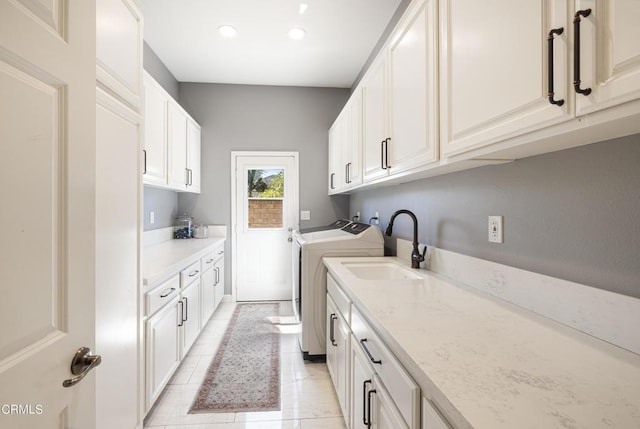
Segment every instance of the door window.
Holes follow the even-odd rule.
[[[285,182],[284,169],[248,169],[247,172],[248,226],[249,229],[278,229],[283,227],[283,206]]]

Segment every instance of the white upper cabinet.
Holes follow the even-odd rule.
[[[328,159],[329,168],[328,183],[329,195],[340,192],[342,189],[343,178],[341,172],[342,149],[343,143],[342,127],[343,117],[339,116],[329,130],[328,139]]]
[[[344,178],[343,189],[349,189],[362,183],[362,99],[360,89],[356,90],[348,102],[342,114],[344,117],[342,133],[344,141],[342,147],[342,165],[344,169]]]
[[[437,85],[437,0],[428,0],[423,2],[417,2],[417,7],[407,15],[400,24],[400,30],[392,37],[389,49],[389,120],[388,167],[391,174],[427,164],[438,160]]]
[[[579,116],[640,98],[640,2],[635,0],[598,1],[591,0],[577,0],[575,6],[574,14],[579,11],[580,21],[574,26],[579,26],[580,43],[574,43],[574,55],[579,55],[579,66],[580,88],[592,90],[589,95],[576,95],[576,112]]]
[[[140,107],[140,101],[142,90],[142,80],[143,24],[142,15],[133,0],[101,0],[96,2],[96,50],[97,64],[96,75],[97,79],[111,94],[119,97],[137,111]]]
[[[200,193],[201,187],[201,128],[195,121],[188,117],[187,122],[187,169],[188,173],[187,190],[194,193]]]
[[[414,168],[421,167],[438,160],[437,83],[437,5],[435,0],[426,0],[413,3],[384,49],[363,80],[362,86],[363,108],[364,178],[366,182],[388,175],[392,175]]]
[[[182,190],[186,189],[188,183],[187,156],[187,113],[178,105],[173,103],[169,103],[168,108],[168,142],[169,158],[168,185],[177,190]]]
[[[571,103],[567,102],[568,81],[567,2],[563,0],[527,0],[523,1],[497,0],[489,4],[472,0],[440,0],[440,33],[441,37],[440,58],[441,134],[440,145],[443,156],[453,155],[484,144],[523,133],[571,118]],[[553,67],[549,70],[548,53],[548,36],[554,28],[553,41]],[[549,103],[549,73],[553,74],[554,100],[563,100],[562,105]]]
[[[146,73],[144,75],[144,164],[143,175],[144,183],[162,186],[167,186],[167,125],[167,95],[153,79]]]
[[[153,186],[187,192],[200,193],[201,185],[201,128],[187,113],[149,74],[144,72],[144,121],[145,127],[144,170],[144,183]]]

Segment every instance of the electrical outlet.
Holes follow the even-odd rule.
[[[149,222],[150,224],[154,224],[155,222],[155,213],[154,211],[150,211],[149,214]]]
[[[307,221],[311,219],[310,215],[310,211],[306,210],[302,210],[300,213],[300,220],[305,221]]]
[[[503,216],[489,216],[488,221],[488,241],[494,243],[503,243]]]

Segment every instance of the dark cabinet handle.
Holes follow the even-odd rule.
[[[331,189],[335,189],[334,182],[335,173],[331,173],[330,178],[330,187]]]
[[[367,384],[371,384],[372,380],[370,378],[369,380],[365,380],[363,383],[363,391],[362,395],[363,411],[362,416],[363,424],[368,427],[372,426],[371,425],[370,420],[371,419],[367,420]]]
[[[189,321],[188,320],[188,298],[186,297],[184,297],[184,315],[183,322]]]
[[[174,291],[175,293],[176,288],[172,287],[164,292],[164,293],[160,295],[160,298],[165,298],[172,294]]]
[[[371,399],[373,395],[377,393],[376,389],[373,389],[368,392],[367,397],[367,421],[368,419],[367,426],[370,428],[372,424],[371,419]]]
[[[582,17],[588,17],[591,13],[591,9],[587,9],[583,10],[580,10],[575,13],[573,22],[574,28],[574,86],[575,92],[587,96],[591,93],[591,88],[586,88],[584,89],[580,88],[581,83],[580,76],[580,23]]]
[[[372,355],[366,346],[365,342],[369,341],[365,338],[360,340],[361,345],[367,355],[372,363],[376,364],[380,364],[383,362],[380,360],[376,360]]]
[[[388,168],[385,165],[385,158],[384,154],[385,150],[385,144],[386,140],[382,140],[384,141],[381,141],[381,168],[385,170]]]
[[[550,103],[554,105],[561,106],[564,104],[564,100],[555,100],[554,97],[555,93],[554,92],[554,35],[559,35],[563,34],[564,28],[560,27],[549,31],[547,41],[548,39],[548,99]]]
[[[143,167],[143,174],[147,174],[147,152],[144,148],[143,150],[143,162],[144,160]]]
[[[389,143],[391,139],[392,138],[388,138],[384,140],[384,149],[385,147],[384,154],[384,169],[388,169],[391,168],[391,165],[389,165]]]
[[[349,177],[348,168],[349,164],[345,164],[345,179],[344,179],[347,184],[349,183]]]
[[[181,300],[177,302],[180,306],[180,322],[178,323],[178,327],[180,327],[184,325],[184,304],[182,300]]]
[[[334,322],[337,318],[336,314],[332,313],[330,316],[330,340],[332,344],[332,345],[337,347],[337,344],[335,340],[335,331]]]
[[[215,281],[214,286],[218,284],[219,284],[220,280],[220,274],[219,276],[220,270],[219,272],[219,267],[215,267],[216,278]]]
[[[349,183],[349,185],[352,181],[350,177],[352,163],[350,161],[347,165],[347,183]]]

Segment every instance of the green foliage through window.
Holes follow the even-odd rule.
[[[284,170],[280,169],[267,169],[265,170],[259,169],[248,170],[248,196],[251,198],[284,198]]]

